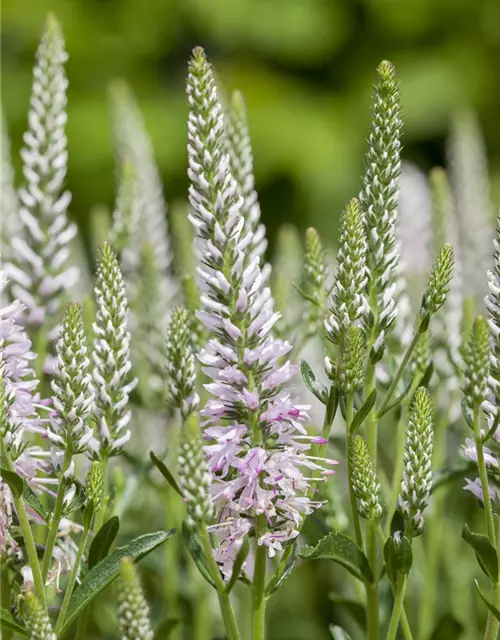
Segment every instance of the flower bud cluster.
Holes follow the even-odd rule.
[[[423,512],[427,504],[432,484],[432,470],[431,466],[433,447],[433,422],[431,401],[425,388],[421,387],[415,393],[411,405],[409,422],[407,430],[404,458],[404,467],[400,493],[398,499],[398,507],[406,523],[406,533],[414,537],[422,533],[424,525]]]
[[[131,367],[130,356],[130,334],[127,328],[128,306],[122,274],[115,254],[110,245],[105,242],[98,256],[97,273],[97,281],[94,289],[97,309],[96,319],[93,325],[94,335],[94,346],[92,356],[95,364],[92,373],[94,389],[94,415],[97,422],[95,436],[89,444],[93,456],[97,458],[107,457],[119,454],[130,438],[130,432],[127,428],[131,415],[128,405],[129,394],[136,385],[136,380],[128,381]]]
[[[350,453],[351,458],[352,480],[352,488],[355,495],[358,500],[357,505],[359,514],[363,517],[368,519],[379,520],[383,512],[383,507],[381,501],[381,487],[376,475],[372,460],[370,456],[366,442],[360,436],[356,436],[353,441]]]
[[[49,14],[45,31],[38,49],[33,81],[28,131],[24,135],[25,146],[21,152],[25,185],[19,192],[20,207],[19,214],[22,224],[22,232],[12,239],[12,253],[13,263],[5,266],[12,283],[12,295],[26,306],[26,318],[28,325],[41,326],[44,322],[45,315],[53,316],[59,309],[63,293],[73,286],[78,278],[78,268],[65,266],[71,253],[69,245],[77,233],[77,227],[68,221],[67,210],[71,197],[69,192],[63,190],[67,169],[67,142],[65,133],[66,115],[66,94],[68,83],[63,69],[67,58],[64,42],[59,24],[53,16]]]
[[[122,640],[152,640],[154,635],[149,618],[150,613],[137,572],[132,559],[128,558],[124,558],[121,562],[118,583],[118,620],[121,632],[121,636]]]

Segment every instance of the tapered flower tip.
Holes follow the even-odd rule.
[[[240,113],[244,113],[246,110],[246,104],[242,92],[238,90],[234,90],[231,96],[231,106],[235,112]]]
[[[394,64],[391,61],[383,60],[379,65],[377,69],[377,74],[382,81],[394,81],[396,72]]]
[[[359,201],[357,198],[353,197],[346,204],[346,211],[348,215],[358,215],[359,213]]]
[[[122,78],[115,78],[109,82],[108,88],[110,99],[119,101],[127,99],[130,95],[130,89],[127,82]]]
[[[193,49],[191,58],[189,62],[189,70],[191,73],[202,70],[207,65],[209,65],[205,51],[202,47],[198,46]]]
[[[59,21],[56,16],[53,12],[49,12],[46,17],[45,25],[47,32],[48,32],[54,35],[61,35],[61,26]]]

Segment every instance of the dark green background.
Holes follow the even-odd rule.
[[[292,220],[302,229],[313,223],[326,237],[335,238],[336,219],[344,201],[358,192],[370,110],[371,86],[376,65],[383,57],[395,61],[401,81],[405,124],[405,157],[416,161],[425,169],[443,162],[445,138],[453,113],[467,105],[477,109],[485,133],[495,194],[500,194],[500,129],[498,121],[500,94],[500,2],[496,0],[55,0],[3,0],[3,64],[2,75],[3,103],[16,157],[25,126],[34,54],[46,11],[55,11],[63,25],[69,52],[69,185],[74,195],[71,213],[87,231],[89,209],[97,202],[112,206],[114,195],[114,175],[107,92],[108,81],[117,76],[127,79],[137,96],[151,134],[170,203],[186,197],[186,105],[183,86],[191,47],[202,44],[229,88],[241,87],[247,99],[256,160],[256,175],[265,217],[272,243],[279,223]]]

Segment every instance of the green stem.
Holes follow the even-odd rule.
[[[57,620],[55,632],[57,637],[60,635],[64,622],[74,588],[79,568],[81,567],[82,558],[86,547],[90,532],[90,527],[88,527],[83,531],[75,560],[74,565],[69,578],[60,611]]]
[[[67,482],[64,478],[64,474],[67,470],[71,462],[72,456],[71,448],[66,448],[65,455],[61,471],[61,475],[55,502],[53,514],[45,546],[42,565],[42,577],[45,582],[49,571],[60,522],[62,517],[64,498],[67,486]]]
[[[405,640],[413,640],[413,636],[404,606],[404,602],[402,605],[400,623],[401,621],[401,626]],[[379,522],[377,525],[376,532],[380,547],[383,550],[385,543],[386,538]],[[391,588],[395,597],[395,587],[391,582]]]
[[[403,607],[405,589],[406,585],[406,575],[398,575],[395,593],[395,598],[386,638],[389,640],[395,640]]]
[[[351,454],[352,445],[353,441],[353,437],[350,433],[350,428],[353,417],[353,394],[349,393],[346,397],[346,458],[348,481],[350,503],[354,527],[356,541],[359,547],[363,548],[363,540],[359,516],[357,509],[357,503],[352,484],[352,476],[353,472]]]
[[[376,555],[377,550],[375,541],[376,537],[376,524],[373,520],[368,523],[367,550],[367,557],[375,579],[375,583],[366,587],[367,600],[368,628],[368,640],[377,640],[379,629],[379,613],[378,590],[377,576]]]
[[[13,499],[28,557],[29,565],[32,571],[35,589],[36,594],[41,605],[47,610],[45,588],[33,534],[27,514],[24,503],[21,497],[16,497],[13,493]],[[10,454],[6,447],[3,437],[0,436],[0,448],[2,456],[2,461],[6,469],[15,473],[14,466],[11,459]]]
[[[265,596],[266,574],[266,568],[267,554],[266,547],[257,544],[255,556],[255,561],[254,576],[252,586],[252,640],[264,640],[265,636],[265,612],[266,600]]]
[[[476,406],[474,409],[473,426],[477,455],[478,470],[482,488],[485,518],[488,537],[492,545],[496,547],[496,540],[492,506],[487,475],[486,463],[484,458],[483,441],[480,428],[480,407]],[[484,640],[496,640],[498,633],[499,624],[491,610],[488,614]],[[500,598],[498,579],[497,583],[493,585],[493,596],[494,600]]]
[[[484,508],[486,525],[488,537],[492,545],[496,547],[496,540],[492,506],[487,475],[486,463],[485,463],[482,437],[480,431],[480,409],[476,406],[474,413],[474,418],[473,425],[475,436],[478,469],[483,495]]]
[[[378,411],[378,418],[382,415],[389,404],[392,397],[397,388],[399,382],[403,374],[421,335],[418,329],[414,334],[413,338],[406,351],[396,373],[395,377],[394,377],[387,393]]]
[[[218,567],[213,557],[212,545],[205,524],[200,527],[199,533],[210,570],[217,592],[222,616],[228,637],[228,640],[240,640],[240,636],[235,616],[231,604],[229,596],[225,589],[225,586]]]

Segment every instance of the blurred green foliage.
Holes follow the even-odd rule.
[[[186,105],[184,87],[188,56],[193,45],[203,44],[227,88],[241,88],[247,100],[256,161],[257,183],[273,247],[276,228],[284,221],[296,223],[302,230],[313,223],[329,240],[335,239],[336,224],[343,202],[358,192],[369,118],[370,91],[376,65],[383,57],[395,61],[401,79],[405,124],[405,158],[417,161],[424,170],[443,162],[444,142],[453,112],[470,105],[478,111],[488,147],[495,196],[500,194],[500,129],[498,121],[500,38],[500,2],[493,0],[206,0],[4,0],[2,10],[2,100],[16,158],[26,124],[33,58],[47,10],[56,12],[63,25],[69,52],[69,186],[73,194],[72,214],[87,233],[90,207],[98,202],[113,206],[115,185],[107,92],[109,80],[123,76],[135,91],[154,143],[169,202],[186,198]]]

